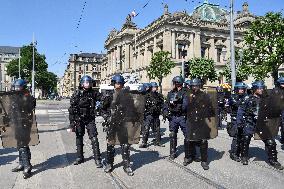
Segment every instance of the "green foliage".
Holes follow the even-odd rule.
[[[284,21],[283,17],[281,13],[276,13],[269,12],[265,16],[257,18],[252,24],[250,28],[247,32],[245,37],[245,41],[246,49],[244,52],[244,57],[243,61],[244,63],[252,66],[252,75],[257,79],[263,79],[271,74],[275,82],[278,76],[278,70],[280,65],[284,63]]]
[[[36,87],[48,91],[49,89],[53,89],[56,88],[57,82],[57,77],[54,73],[50,72],[47,71],[48,65],[46,62],[46,58],[45,55],[42,55],[38,53],[36,47],[35,50],[35,79]],[[21,49],[21,78],[25,79],[31,82],[32,74],[32,45],[28,45],[30,46],[23,46]],[[18,78],[19,71],[18,64],[19,59],[15,59],[10,62],[7,66],[7,74],[10,76],[14,76]]]
[[[192,78],[199,78],[203,80],[204,82],[208,80],[209,80],[212,82],[216,80],[217,80],[217,74],[215,68],[214,62],[212,59],[198,58],[194,58],[190,60],[189,61],[189,76]]]
[[[252,69],[250,65],[243,63],[243,61],[241,59],[238,51],[235,52],[236,68],[236,81],[239,82],[243,81],[248,79],[249,75],[251,75]],[[230,60],[224,69],[220,74],[221,75],[225,77],[227,81],[231,81],[231,69]]]
[[[162,84],[162,79],[171,73],[171,69],[175,67],[175,63],[173,62],[169,56],[170,54],[169,52],[161,51],[154,53],[154,56],[153,54],[148,70],[147,68],[147,73],[150,79],[153,79],[158,78],[158,80],[160,87],[160,91],[162,91],[161,82]]]

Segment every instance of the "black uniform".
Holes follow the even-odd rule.
[[[231,159],[235,160],[236,161],[240,161],[240,151],[242,143],[242,137],[243,129],[242,127],[238,127],[237,122],[237,115],[238,109],[244,102],[246,98],[248,98],[249,97],[245,94],[232,94],[228,102],[228,104],[230,108],[231,123],[227,125],[227,130],[230,136],[233,137],[230,154]]]
[[[145,95],[145,104],[144,123],[143,136],[142,141],[142,145],[140,146],[146,147],[149,135],[150,126],[154,134],[155,138],[155,145],[160,145],[161,138],[160,131],[160,121],[159,116],[161,113],[162,108],[164,101],[163,97],[160,93],[156,92],[150,92]]]
[[[101,106],[102,116],[104,117],[105,121],[104,125],[107,132],[107,138],[111,136],[112,132],[110,131],[111,127],[110,124],[118,124],[117,127],[123,129],[119,124],[120,120],[122,120],[126,118],[124,117],[128,117],[134,112],[128,111],[126,111],[128,107],[127,106],[126,108],[124,103],[128,104],[126,103],[128,102],[123,102],[118,99],[120,97],[118,96],[123,96],[127,95],[128,89],[121,89],[117,90],[114,90],[114,92],[105,94],[102,98],[102,102]],[[130,166],[130,146],[131,145],[126,142],[122,142],[120,145],[121,145],[123,164],[124,171],[129,175],[132,177],[133,173]],[[114,144],[110,144],[108,141],[107,145],[106,160],[107,166],[106,164],[105,172],[111,172],[113,168],[114,158],[115,151]],[[127,139],[122,139],[122,141],[125,141]],[[129,114],[130,115],[125,115],[125,114]],[[124,137],[126,136],[121,136]]]
[[[186,138],[187,131],[186,120],[186,110],[182,107],[184,107],[183,104],[186,104],[186,91],[182,88],[179,92],[177,89],[173,89],[175,90],[172,90],[168,93],[166,101],[163,108],[163,117],[168,119],[169,120],[169,124],[170,136],[169,134],[170,140],[170,156],[172,160],[176,157],[177,139],[177,135],[179,127],[180,127],[182,131],[185,138]]]
[[[94,157],[97,167],[102,167],[101,161],[101,157],[98,140],[97,136],[98,134],[95,121],[96,111],[96,102],[100,100],[100,93],[95,91],[92,89],[85,90],[77,90],[72,96],[70,100],[69,116],[70,122],[70,127],[75,131],[76,135],[76,141],[78,160],[74,163],[76,164],[80,163],[84,161],[83,150],[83,137],[85,133],[85,129],[87,129],[87,132],[91,141]]]
[[[237,118],[237,125],[243,129],[242,138],[241,155],[241,159],[243,164],[246,165],[248,164],[248,159],[249,145],[252,137],[255,133],[258,119],[259,111],[260,110],[262,97],[257,96],[253,95],[250,95],[244,102],[242,106],[238,109]],[[266,151],[268,155],[268,160],[269,164],[278,169],[283,169],[283,168],[279,162],[278,163],[277,156],[276,143],[274,138],[273,138],[262,140],[265,144]]]

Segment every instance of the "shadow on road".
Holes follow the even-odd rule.
[[[208,162],[210,165],[210,162],[216,161],[222,159],[222,158],[225,153],[225,151],[217,151],[216,149],[212,148],[208,148]]]
[[[4,148],[0,149],[0,155],[12,153],[18,151],[14,148]]]
[[[18,155],[8,155],[6,156],[1,156],[0,159],[0,166],[6,165],[7,164],[11,164],[11,162],[15,161],[17,159]]]
[[[267,159],[267,154],[265,150],[261,148],[257,147],[250,147],[249,150],[249,156],[250,158],[255,157],[255,160],[253,161],[266,161]]]
[[[33,170],[34,168],[35,170],[33,173],[34,175],[50,169],[55,169],[67,167],[71,165],[74,161],[76,158],[76,154],[74,153],[69,153],[65,154],[57,155],[46,160],[46,161],[39,164],[33,166]]]

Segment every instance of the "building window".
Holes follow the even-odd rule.
[[[222,50],[222,48],[217,48],[217,62],[221,62]]]
[[[179,44],[178,47],[178,59],[182,59],[184,55],[184,57],[185,57],[187,53],[187,50],[185,49],[185,45]]]
[[[205,47],[201,47],[201,57],[204,58],[205,56],[206,48]]]
[[[86,71],[88,71],[88,65],[86,65]]]

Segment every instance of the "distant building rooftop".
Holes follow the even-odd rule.
[[[78,55],[79,57],[90,58],[96,57],[97,58],[101,58],[105,56],[104,54],[90,53],[82,53]]]
[[[0,53],[3,54],[18,54],[19,52],[20,47],[16,47],[6,46],[0,46]]]

